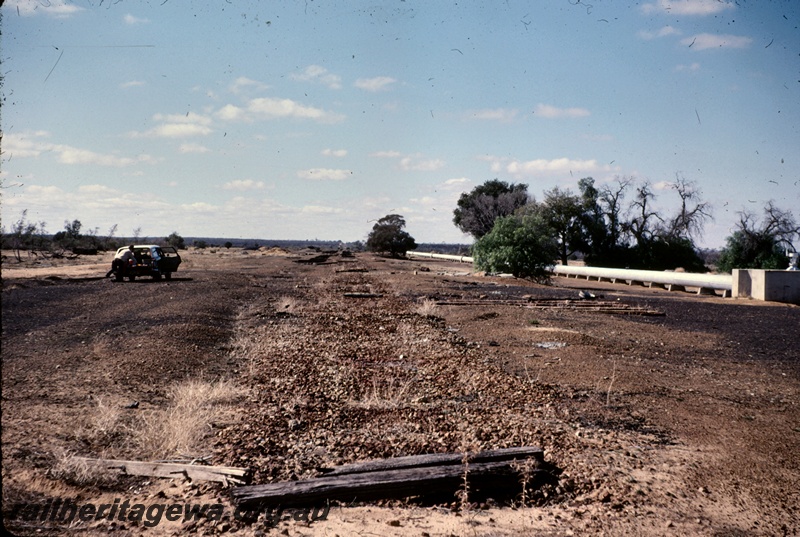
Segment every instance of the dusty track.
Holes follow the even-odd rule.
[[[77,487],[47,474],[64,450],[84,455],[140,458],[125,429],[104,435],[88,434],[99,404],[121,408],[135,400],[141,405],[122,415],[130,427],[145,413],[165,408],[173,385],[186,378],[230,379],[246,389],[227,420],[210,428],[203,454],[212,454],[211,463],[253,467],[258,482],[312,475],[317,467],[376,457],[537,444],[547,449],[547,458],[563,471],[557,482],[530,498],[533,506],[515,510],[484,505],[462,513],[460,504],[435,507],[396,504],[332,509],[328,521],[282,523],[288,535],[348,535],[366,531],[386,535],[507,535],[584,533],[681,535],[792,534],[800,524],[800,408],[800,372],[796,348],[800,308],[590,283],[604,299],[665,312],[663,317],[611,315],[558,308],[535,310],[507,303],[524,297],[575,298],[580,281],[559,279],[546,288],[517,280],[469,276],[465,265],[333,256],[325,265],[297,264],[292,257],[235,252],[191,252],[179,280],[115,284],[84,268],[52,267],[17,273],[4,264],[2,380],[3,507],[55,497],[169,499],[199,498],[228,500],[225,491],[215,486],[126,479],[101,487]],[[189,526],[159,525],[152,533],[252,533],[262,528],[227,521]],[[46,524],[16,522],[15,530],[29,534],[58,533]],[[486,305],[421,307],[422,300],[482,302]],[[71,528],[91,534],[107,531],[107,521]],[[382,294],[374,299],[346,299],[346,291]],[[140,531],[129,524],[115,525],[118,534]]]

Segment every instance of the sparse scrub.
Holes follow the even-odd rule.
[[[94,465],[89,465],[84,458],[78,457],[73,453],[63,449],[58,449],[55,454],[55,462],[49,473],[54,478],[59,479],[71,485],[78,486],[106,486],[118,482],[118,476],[112,472]]]
[[[148,456],[165,458],[188,454],[199,448],[212,423],[222,415],[225,405],[230,404],[242,395],[242,390],[230,381],[226,380],[213,383],[197,380],[191,380],[176,386],[171,394],[172,404],[165,410],[153,411],[143,419],[143,425],[136,433],[136,442]]]
[[[99,397],[94,397],[96,405],[89,414],[88,423],[84,426],[78,429],[78,436],[94,444],[105,445],[112,443],[114,438],[125,433],[126,429],[122,419],[122,409],[117,406],[106,404],[103,399]]]
[[[435,301],[427,298],[425,298],[419,302],[419,304],[415,310],[416,313],[422,316],[427,317],[432,317],[437,315],[438,311],[438,306]]]
[[[374,376],[370,387],[363,395],[361,399],[357,401],[352,401],[348,404],[355,407],[373,409],[396,409],[406,406],[410,401],[409,394],[414,378],[402,380],[392,376],[385,383]]]
[[[462,430],[462,440],[459,447],[459,451],[463,453],[462,462],[463,467],[462,482],[460,489],[456,492],[460,510],[464,515],[470,510],[471,506],[469,499],[470,492],[469,479],[470,458],[476,453],[480,451],[480,447],[477,441],[473,440],[467,440],[467,433]]]
[[[535,459],[527,458],[522,461],[514,461],[512,467],[520,474],[521,488],[521,494],[520,499],[521,507],[527,507],[530,505],[532,498],[529,489],[536,471],[540,465]]]
[[[275,311],[278,313],[282,313],[295,314],[300,312],[302,308],[301,301],[293,297],[287,296],[280,296],[276,302],[275,307]]]

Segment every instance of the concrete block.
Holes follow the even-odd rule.
[[[734,298],[741,297],[747,297],[759,300],[800,304],[800,271],[749,269],[733,269],[733,281],[732,294]]]

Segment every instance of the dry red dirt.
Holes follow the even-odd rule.
[[[114,283],[103,278],[106,261],[103,257],[48,266],[4,260],[2,300],[2,467],[4,524],[20,535],[141,533],[141,525],[103,520],[64,527],[13,517],[12,507],[68,497],[84,503],[119,498],[143,502],[220,501],[227,507],[224,520],[161,524],[146,531],[155,534],[264,534],[264,524],[244,525],[232,519],[227,490],[220,485],[145,478],[122,478],[81,485],[53,470],[65,454],[147,459],[133,433],[144,420],[168,409],[175,385],[188,379],[228,379],[242,389],[190,456],[210,456],[208,463],[252,468],[255,483],[309,477],[320,467],[380,457],[539,444],[560,472],[553,483],[505,506],[490,501],[466,505],[456,500],[432,506],[403,502],[337,507],[315,524],[285,520],[275,532],[290,535],[565,535],[570,534],[721,535],[796,535],[800,524],[799,308],[557,278],[547,287],[520,280],[473,275],[465,265],[433,261],[390,260],[359,253],[353,258],[334,255],[322,264],[298,263],[303,253],[220,251],[191,251],[175,280]],[[536,299],[574,300],[584,288],[619,306],[657,311],[664,315],[619,315],[553,305],[535,310]],[[103,429],[100,408],[115,410],[116,422]],[[348,298],[345,293],[373,293],[377,298]]]

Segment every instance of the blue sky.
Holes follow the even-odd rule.
[[[2,7],[2,69],[4,76],[2,119],[2,218],[6,228],[24,211],[55,233],[75,217],[102,235],[116,223],[119,235],[164,236],[175,230],[185,236],[280,239],[364,240],[374,220],[392,212],[402,214],[417,242],[472,242],[451,224],[457,196],[492,178],[527,184],[534,197],[555,186],[577,190],[577,180],[590,175],[600,185],[628,175],[654,184],[661,213],[670,214],[678,201],[668,185],[678,174],[696,183],[715,210],[700,244],[721,247],[743,208],[759,212],[768,199],[800,216],[800,5],[792,1],[646,0],[641,2],[554,0],[536,2],[504,1],[197,1],[6,0]]]

